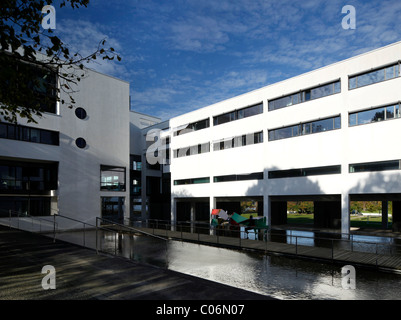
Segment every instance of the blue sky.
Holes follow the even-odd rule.
[[[278,1],[260,0],[92,0],[88,8],[81,8],[77,10],[57,8],[57,19],[56,34],[74,50],[84,54],[94,51],[101,40],[107,37],[108,44],[116,49],[122,58],[121,62],[103,62],[88,66],[94,69],[127,81],[130,85],[132,110],[160,117],[164,120],[324,66],[401,40],[401,0],[362,1],[320,0],[282,0]],[[342,21],[346,14],[341,13],[344,5],[353,5],[356,10],[356,30],[346,30],[342,29]]]

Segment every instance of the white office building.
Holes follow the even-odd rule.
[[[287,201],[314,201],[314,223],[316,228],[333,228],[345,233],[350,232],[350,201],[383,201],[383,227],[387,227],[387,201],[393,201],[393,227],[398,229],[400,219],[401,181],[401,150],[398,145],[398,139],[401,135],[400,103],[401,99],[401,79],[400,75],[401,43],[396,43],[248,93],[170,119],[171,177],[171,221],[196,221],[208,219],[213,208],[224,209],[230,213],[239,212],[241,201],[254,201],[260,216],[266,216],[269,226],[285,224],[287,220]]]

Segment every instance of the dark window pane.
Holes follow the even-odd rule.
[[[12,125],[9,125],[8,128],[8,139],[16,139],[14,140],[18,139],[18,136],[17,127]]]
[[[312,133],[325,132],[323,131],[333,130],[333,119],[331,118],[332,119],[328,119],[317,121],[312,123]]]
[[[349,173],[366,172],[384,171],[389,170],[399,170],[400,168],[399,160],[394,160],[396,161],[391,161],[377,162],[371,163],[351,164],[349,167]]]
[[[85,119],[87,116],[86,110],[80,107],[76,109],[75,112],[76,116],[80,119]]]
[[[3,123],[0,123],[0,138],[7,138],[7,125]]]
[[[82,149],[86,147],[86,143],[85,139],[81,138],[77,138],[79,139],[76,139],[76,143],[77,147]]]
[[[40,130],[38,129],[31,128],[30,131],[30,141],[33,142],[40,143]]]
[[[243,110],[243,116],[244,118],[256,115],[263,113],[263,104],[259,104],[259,105],[254,106],[244,109]]]

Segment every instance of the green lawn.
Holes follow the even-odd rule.
[[[357,216],[351,215],[350,219],[351,227],[370,228],[382,228],[382,220],[380,216]],[[313,224],[314,214],[287,214],[287,222],[290,224]],[[389,221],[388,226],[391,227],[391,216],[389,216]]]
[[[287,223],[292,224],[313,224],[314,215],[312,214],[288,214],[287,217]]]

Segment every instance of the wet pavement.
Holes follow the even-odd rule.
[[[270,300],[270,297],[170,270],[103,254],[96,254],[96,251],[58,240],[54,244],[53,239],[43,236],[0,226],[0,300],[131,300]],[[42,286],[42,280],[50,274],[42,274],[42,268],[47,265],[55,266],[55,281],[56,289],[45,290]],[[45,285],[52,282],[45,280]]]

